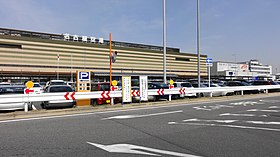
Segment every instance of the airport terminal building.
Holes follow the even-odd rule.
[[[59,79],[70,80],[74,78],[77,70],[82,70],[91,71],[94,79],[101,80],[108,80],[109,76],[109,41],[102,38],[64,34],[56,34],[35,32],[20,30],[0,28],[0,81],[26,80],[31,79],[40,81],[45,80],[56,79],[58,74]],[[163,47],[150,45],[112,41],[112,47],[113,51],[117,51],[117,59],[113,66],[113,77],[117,78],[125,75],[133,76],[146,75],[150,78],[159,79],[163,79]],[[180,48],[173,48],[167,47],[167,78],[197,78],[197,54],[193,54],[180,52]],[[206,59],[207,55],[201,55],[201,77],[207,77]]]

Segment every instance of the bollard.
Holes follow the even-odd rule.
[[[241,95],[244,95],[243,89],[241,92]]]
[[[28,104],[30,103],[25,103],[24,107],[24,111],[27,112],[28,112]]]
[[[213,93],[211,91],[210,93],[210,97],[213,97]]]
[[[114,98],[111,98],[111,102],[110,100],[112,106],[113,104],[114,106]]]
[[[171,101],[171,96],[173,95],[169,95],[169,101]]]

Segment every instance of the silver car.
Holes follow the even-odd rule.
[[[24,90],[25,86],[23,85],[2,85],[4,86],[0,86],[0,95],[4,95],[17,94],[24,94]],[[25,104],[24,102],[21,102],[17,103],[6,103],[0,104],[0,110],[19,110],[24,109]]]
[[[74,100],[54,100],[52,101],[46,101],[42,102],[42,108],[46,109],[49,108],[56,108],[73,107],[76,103],[76,101]],[[66,92],[73,92],[73,90],[70,86],[66,85],[50,85],[52,86],[48,86],[45,90],[45,93],[49,93]]]

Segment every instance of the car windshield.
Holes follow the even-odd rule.
[[[182,83],[181,86],[184,87],[191,87],[193,86],[189,83]]]
[[[245,86],[251,86],[251,84],[245,82],[241,82],[239,83]]]
[[[109,91],[110,89],[110,85],[108,84],[101,84],[100,87],[100,91],[104,91],[102,90],[106,91]]]
[[[35,83],[33,87],[42,87],[39,85],[41,84]]]
[[[50,87],[50,92],[53,92],[51,93],[56,92],[72,92],[73,91],[71,87],[67,86],[52,86],[54,87]]]
[[[51,85],[65,85],[65,83],[63,82],[51,82]]]
[[[270,84],[273,85],[279,85],[279,84],[273,81],[271,81]]]

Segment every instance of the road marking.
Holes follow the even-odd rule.
[[[251,109],[246,111],[253,112],[280,112],[280,110],[263,110],[255,109]]]
[[[157,113],[142,115],[123,115],[110,117],[104,118],[101,120],[116,119],[126,119],[137,118],[148,117],[153,116],[164,115],[168,114],[179,113],[183,112],[183,110],[179,110],[177,111],[173,111],[167,112]]]
[[[174,156],[183,157],[199,157],[195,155],[181,153],[169,151],[157,149],[140,146],[129,144],[120,144],[106,145],[96,144],[98,143],[86,142],[89,144],[104,150],[108,152],[115,153],[120,153],[137,154],[143,155],[158,156],[162,156],[160,154],[170,155]],[[158,153],[160,153],[159,154],[155,154]]]
[[[262,103],[250,101],[240,101],[242,102],[230,103],[232,105],[241,105],[245,106],[250,105],[252,106],[256,104],[262,104]]]
[[[0,121],[0,125],[2,123],[8,123],[26,121],[36,120],[49,119],[61,118],[70,117],[83,116],[99,114],[108,113],[126,112],[129,111],[147,110],[162,108],[166,108],[177,107],[194,105],[201,104],[201,103],[210,104],[216,102],[229,102],[231,101],[241,99],[239,98],[235,98],[237,99],[227,100],[215,100],[211,102],[212,101],[204,102],[200,102],[188,103],[173,105],[168,104],[166,105],[150,107],[151,106],[139,108],[133,108],[122,110],[124,109],[116,110],[103,111],[97,112],[81,113],[75,114],[71,114],[55,116],[47,116],[31,118],[25,118],[8,120],[4,120]],[[267,98],[274,97],[276,97],[273,95],[271,96],[263,96]],[[246,98],[247,100],[254,99],[256,98]],[[244,99],[243,97],[242,99]]]
[[[188,119],[186,120],[182,120],[185,122],[191,122],[198,121],[207,122],[211,122],[226,123],[232,123],[237,121],[239,120],[207,120],[193,119]]]
[[[270,106],[269,109],[273,109],[280,108],[279,106]]]
[[[280,129],[268,128],[257,127],[247,126],[232,125],[220,124],[215,124],[199,123],[180,123],[174,122],[170,122],[167,124],[174,125],[189,125],[204,126],[210,126],[225,127],[236,128],[247,129],[262,130],[269,131],[273,131],[280,132]]]
[[[193,108],[197,110],[201,110],[210,111],[222,108],[224,107],[233,108],[233,106],[225,105],[217,105],[219,104],[212,106],[204,106],[200,107],[202,106],[194,107]]]
[[[258,124],[262,124],[275,125],[280,125],[280,122],[270,122],[256,121],[246,121],[246,123]]]
[[[238,116],[251,117],[268,117],[268,115],[262,115],[248,114],[236,114],[226,113],[222,113],[224,114],[219,114],[219,116]]]

